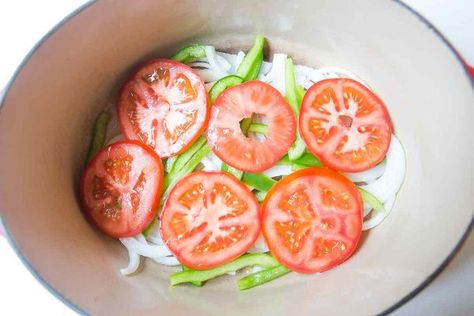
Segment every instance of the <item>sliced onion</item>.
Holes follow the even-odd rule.
[[[364,205],[363,214],[363,216],[364,218],[370,214],[373,209],[370,205]]]
[[[127,267],[125,268],[120,269],[120,271],[122,275],[129,275],[135,273],[139,267],[140,263],[140,256],[136,253],[128,249],[129,262]]]
[[[269,72],[264,76],[263,76],[261,80],[272,85],[275,88],[283,95],[287,94],[286,93],[285,82],[285,66],[287,55],[285,54],[278,53],[273,55],[272,67]]]
[[[157,245],[164,245],[164,243],[160,234],[158,226],[160,225],[155,224],[152,231],[150,232],[146,238],[146,240]],[[156,230],[155,228],[156,226]]]
[[[235,63],[232,70],[233,70],[233,73],[235,73],[237,69],[240,65],[244,59],[246,55],[243,51],[239,51],[235,60]]]
[[[222,52],[217,52],[216,54],[221,57],[225,59],[231,66],[232,67],[226,71],[230,73],[235,73],[238,67],[239,67],[245,56],[245,53],[242,51],[240,51],[236,54],[230,54]]]
[[[386,203],[384,203],[385,213],[379,212],[378,212],[373,216],[369,219],[363,222],[363,225],[362,229],[363,231],[371,229],[375,227],[381,223],[390,213],[394,205],[395,200],[395,196],[393,196],[388,199]]]
[[[168,256],[170,257],[150,258],[154,261],[160,264],[162,264],[168,266],[174,266],[181,265],[181,263],[173,256]]]
[[[306,80],[302,82],[301,85],[305,88],[304,89],[308,90],[308,89],[315,83],[308,79],[304,79]],[[297,80],[297,84],[301,84],[299,83]]]
[[[201,161],[202,166],[203,164],[203,169],[201,170],[208,171],[218,171],[221,169],[217,167],[211,159],[206,156]]]
[[[303,85],[304,86],[310,84],[310,86],[316,82],[326,79],[328,78],[319,71],[313,68],[301,65],[295,65],[294,68],[296,80],[297,84]]]
[[[376,179],[380,177],[384,172],[386,168],[386,160],[384,160],[372,168],[362,172],[354,173],[347,173],[345,174],[351,181],[356,182],[368,182]]]
[[[272,63],[264,61],[263,61],[261,66],[259,74],[258,79],[259,80],[263,81],[263,78],[265,78],[271,70],[272,66]]]
[[[329,67],[323,67],[318,69],[319,72],[328,77],[335,75],[339,77],[345,77],[353,79],[359,82],[368,87],[367,83],[363,81],[360,77],[349,71],[345,69],[337,67],[327,66]]]
[[[137,238],[133,237],[129,237],[127,238],[120,238],[120,240],[124,245],[128,249],[138,254],[146,257],[155,258],[163,257],[173,255],[165,245],[150,245],[144,240],[141,243]],[[145,239],[140,233],[141,238]]]
[[[217,168],[217,170],[220,170],[222,165],[222,160],[218,157],[212,152],[205,156],[210,159],[214,164]]]
[[[198,67],[207,69],[211,69],[209,68],[211,67],[209,63],[204,61],[194,61],[189,64],[190,67],[194,68],[198,68]]]
[[[254,245],[248,252],[251,253],[259,253],[268,252],[269,250],[269,249],[264,239],[262,234],[260,234],[256,241]]]
[[[292,173],[293,171],[290,165],[275,165],[275,166],[271,168],[264,171],[263,174],[264,174],[269,177],[273,178],[274,177],[281,176],[285,176]]]
[[[225,59],[231,65],[232,68],[235,63],[235,59],[237,58],[238,54],[234,54],[223,52],[216,51],[216,54],[221,57]]]
[[[206,56],[208,60],[210,67],[216,74],[220,78],[225,76],[229,74],[229,72],[228,72],[231,68],[231,64],[224,58],[216,54],[215,48],[212,46],[206,46],[205,48]]]
[[[391,138],[391,143],[387,154],[385,171],[380,178],[368,184],[360,187],[374,195],[383,203],[387,202],[389,198],[395,195],[399,190],[403,182],[406,170],[405,154],[402,146],[398,139],[393,134]]]
[[[194,70],[202,79],[205,83],[208,83],[216,81],[225,76],[218,73],[212,69],[194,69]]]

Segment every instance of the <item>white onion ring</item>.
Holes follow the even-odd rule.
[[[213,69],[194,69],[194,70],[202,79],[205,83],[208,83],[216,81],[223,77],[225,77],[221,75]]]
[[[373,194],[377,199],[383,203],[387,202],[389,198],[395,195],[399,190],[403,182],[406,170],[405,154],[402,146],[398,139],[393,134],[391,138],[391,143],[387,154],[385,171],[380,178],[368,184],[360,187]]]
[[[181,265],[181,264],[177,259],[176,257],[172,256],[167,256],[169,257],[151,258],[151,259],[157,263],[168,266],[174,266]]]
[[[222,160],[218,157],[212,152],[205,157],[207,157],[214,163],[217,168],[217,170],[220,170],[222,165]]]
[[[208,62],[202,61],[194,61],[188,64],[188,65],[193,68],[193,69],[197,67],[201,67],[206,69],[210,69],[210,64]]]
[[[377,212],[374,216],[367,220],[363,222],[363,225],[362,230],[365,231],[373,228],[381,223],[390,213],[394,205],[395,200],[396,196],[394,195],[388,199],[386,203],[384,203],[385,213],[379,212]]]
[[[157,245],[164,245],[164,243],[161,236],[159,228],[159,224],[155,223],[151,231],[146,238],[146,240]]]
[[[319,72],[327,76],[326,79],[335,74],[338,77],[344,77],[352,79],[359,82],[364,85],[370,89],[371,89],[369,85],[363,80],[358,76],[351,72],[345,69],[337,67],[330,66],[328,67],[323,67],[318,69]]]
[[[260,234],[253,246],[248,252],[251,253],[259,253],[268,252],[269,250],[269,249],[263,237],[262,233],[260,233]]]
[[[136,253],[130,250],[130,249],[126,249],[128,250],[129,262],[127,267],[120,269],[121,274],[124,275],[129,275],[135,273],[139,267],[140,263],[140,256]]]
[[[135,237],[120,238],[120,240],[124,245],[128,249],[138,254],[146,257],[155,258],[164,257],[172,255],[168,248],[164,245],[149,245],[144,239],[144,242],[141,242]],[[141,234],[138,235],[144,238]]]
[[[207,59],[209,63],[210,67],[216,74],[219,78],[227,76],[229,74],[228,72],[231,68],[231,64],[224,58],[216,54],[215,48],[212,46],[205,46],[205,50]]]
[[[363,210],[363,218],[364,218],[370,214],[373,209],[369,204],[365,204]]]
[[[264,171],[264,172],[262,173],[271,178],[279,176],[285,176],[292,173],[293,171],[290,165],[276,165],[272,167]]]
[[[305,86],[309,84],[309,86],[310,86],[316,82],[326,79],[328,78],[325,76],[317,70],[316,69],[301,65],[296,65],[294,66],[295,76],[297,84]]]
[[[269,72],[264,76],[260,79],[263,81],[270,84],[279,91],[282,95],[286,95],[285,80],[285,65],[287,57],[286,54],[277,53],[273,55],[272,67]]]
[[[225,59],[231,66],[232,67],[226,71],[230,73],[235,73],[238,67],[239,67],[245,56],[245,53],[242,51],[240,51],[236,54],[232,54],[221,52],[217,52],[216,54],[221,57]]]
[[[211,159],[206,156],[201,161],[202,166],[203,164],[203,169],[201,170],[208,171],[218,171],[221,169],[217,167]]]
[[[383,175],[385,171],[386,167],[386,160],[384,160],[372,168],[362,172],[354,173],[345,173],[345,174],[351,181],[356,182],[368,182],[376,179]]]
[[[237,72],[236,71],[241,64],[244,59],[246,55],[243,51],[239,51],[236,58],[234,62],[235,62],[234,66],[233,67],[233,72]]]
[[[258,80],[260,80],[266,75],[269,73],[272,67],[272,63],[264,61],[263,60],[259,73]]]

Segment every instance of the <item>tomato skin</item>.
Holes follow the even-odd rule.
[[[299,119],[299,130],[308,150],[318,157],[325,165],[335,170],[347,172],[360,172],[371,168],[383,160],[388,150],[393,129],[389,114],[384,104],[379,97],[362,84],[354,80],[346,78],[320,80],[309,88],[303,99]],[[324,103],[329,102],[330,99],[334,104]]]
[[[293,112],[281,94],[270,85],[260,81],[248,81],[239,85],[226,89],[216,100],[211,110],[208,133],[208,143],[215,154],[227,164],[239,170],[254,173],[264,171],[272,166],[287,153],[294,141],[296,133],[296,120]],[[254,113],[266,117],[268,129],[265,135],[265,140],[261,141],[250,138],[244,135],[240,127],[241,120],[251,117]]]
[[[124,140],[108,145],[95,155],[85,168],[81,176],[80,183],[80,194],[83,213],[87,220],[103,233],[114,238],[132,237],[143,231],[151,222],[154,218],[157,212],[161,196],[164,173],[164,169],[160,157],[152,149],[140,142],[135,140]],[[96,171],[101,168],[99,164],[104,161],[104,155],[109,155],[110,151],[113,154],[116,148],[127,148],[128,152],[135,150],[142,151],[145,158],[138,157],[132,157],[135,159],[143,159],[149,162],[142,170],[146,170],[150,171],[145,182],[152,181],[152,192],[147,192],[139,198],[144,197],[150,199],[146,201],[149,206],[144,211],[139,213],[140,217],[138,222],[130,221],[127,224],[122,221],[116,226],[107,221],[103,214],[97,214],[97,211],[90,202],[93,198],[90,194],[94,194],[94,185],[90,183],[91,177],[104,172],[102,171]],[[128,209],[120,213],[130,212]],[[118,184],[111,183],[113,186]],[[113,189],[121,190],[114,187]],[[120,226],[124,224],[126,227]],[[123,185],[124,189],[127,186]]]
[[[116,110],[119,121],[120,129],[127,139],[131,139],[138,140],[153,148],[161,158],[165,158],[177,155],[184,152],[200,137],[207,127],[207,123],[209,118],[209,104],[208,95],[202,78],[189,66],[173,60],[160,58],[151,60],[139,66],[128,78],[119,90]],[[175,69],[174,77],[165,83],[166,89],[170,90],[170,86],[179,86],[179,82],[182,78],[186,77],[194,89],[195,98],[187,103],[195,104],[196,116],[196,122],[182,132],[184,138],[183,142],[177,141],[174,143],[180,143],[180,146],[176,146],[171,149],[166,136],[163,136],[165,123],[163,123],[167,116],[171,112],[175,113],[180,111],[172,111],[175,106],[172,96],[170,104],[161,103],[161,98],[167,99],[169,91],[165,91],[154,97],[154,93],[140,80],[145,76],[149,76],[152,69],[163,69],[168,70]],[[156,137],[161,137],[161,140],[156,138],[151,142],[138,132],[136,126],[131,122],[129,110],[134,107],[129,104],[136,101],[131,101],[131,91],[134,91],[133,95],[140,99],[145,108],[154,108],[159,114],[149,115],[158,122],[150,125],[159,130]],[[174,117],[169,120],[172,125],[177,121]],[[168,111],[161,110],[165,104],[169,107]],[[156,83],[149,83],[150,87]],[[149,130],[144,131],[149,134]],[[159,103],[156,98],[160,99]],[[178,101],[176,104],[181,105]]]
[[[204,270],[219,266],[240,256],[253,246],[260,232],[260,214],[258,202],[252,193],[234,177],[224,172],[215,172],[197,171],[181,179],[171,190],[163,206],[159,219],[160,230],[163,240],[170,250],[183,265],[198,270]],[[220,213],[224,208],[236,207],[226,213]],[[215,242],[208,242],[215,233]],[[221,191],[225,186],[231,190]],[[235,211],[238,215],[228,215]],[[218,235],[224,231],[228,235]],[[226,242],[230,242],[230,245],[222,245]],[[193,241],[196,244],[190,245]]]
[[[349,258],[356,250],[362,231],[362,200],[358,191],[353,183],[341,174],[325,167],[314,167],[299,170],[285,177],[272,187],[267,194],[262,206],[262,232],[271,253],[282,264],[296,272],[305,273],[314,273],[326,271],[340,264]],[[344,189],[344,193],[348,193],[350,206],[344,219],[336,217],[331,218],[332,213],[322,209],[327,207],[317,202],[318,188],[323,183],[336,183],[339,189]],[[305,243],[311,242],[311,246],[315,246],[319,237],[323,243],[334,240],[342,242],[344,248],[332,248],[339,252],[329,259],[323,258],[315,258],[309,255],[305,247]],[[311,226],[308,234],[298,235],[296,230],[292,232],[288,230],[282,235],[287,238],[282,242],[277,232],[278,221],[273,219],[279,216],[288,216],[288,222],[296,217],[295,225],[305,222],[309,222],[306,227]],[[292,190],[306,182],[313,183],[306,186],[307,190],[311,189],[311,195],[306,196],[310,201],[304,199],[299,202],[308,202],[308,204],[301,204],[287,214],[279,208],[275,208],[275,204],[280,205],[290,205],[291,202],[298,203],[298,195],[299,190]],[[306,207],[316,213],[310,220],[307,213],[301,212],[304,216],[299,218],[292,214],[297,213]],[[321,223],[335,223],[335,230],[325,235],[324,231],[326,228]],[[303,244],[302,248],[293,254],[289,254],[288,247],[299,243]],[[292,198],[287,200],[281,199],[276,202],[274,201],[285,194]],[[302,239],[296,239],[300,236],[307,236]],[[319,208],[312,208],[315,204]],[[318,179],[327,179],[322,182]],[[333,185],[332,190],[336,191]],[[334,254],[329,252],[329,256]]]

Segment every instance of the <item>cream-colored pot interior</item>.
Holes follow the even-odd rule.
[[[7,92],[0,113],[0,214],[16,247],[42,279],[80,310],[90,314],[233,315],[273,315],[376,314],[390,308],[426,280],[451,253],[471,222],[474,208],[474,134],[472,126],[474,115],[474,95],[472,86],[460,63],[446,44],[411,12],[395,1],[312,1],[237,1],[217,0],[199,1],[112,0],[95,2],[71,18],[44,41],[24,65]],[[365,234],[360,248],[347,263],[320,275],[299,275],[294,273],[261,287],[244,292],[238,292],[233,276],[210,282],[202,288],[188,286],[168,287],[168,275],[174,270],[146,261],[142,273],[129,277],[120,276],[119,269],[128,263],[127,253],[118,242],[100,234],[85,221],[78,205],[78,178],[81,172],[93,120],[99,110],[113,100],[118,87],[129,71],[140,62],[152,57],[166,56],[185,43],[195,42],[212,44],[223,50],[247,49],[258,32],[266,35],[271,51],[286,52],[298,62],[313,66],[326,65],[347,68],[362,77],[385,101],[407,156],[407,175],[391,215],[381,226]]]

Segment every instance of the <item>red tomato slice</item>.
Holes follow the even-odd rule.
[[[159,156],[163,158],[175,155],[182,152],[190,146],[204,131],[208,116],[207,93],[203,82],[199,76],[188,66],[175,61],[163,59],[157,59],[149,62],[139,68],[123,86],[118,96],[117,111],[121,129],[127,138],[139,140],[155,149]]]
[[[354,184],[346,178],[335,171],[329,169],[314,167],[300,170],[282,179],[269,191],[263,204],[262,219],[262,228],[265,239],[271,252],[282,264],[295,271],[305,273],[312,273],[325,271],[341,263],[349,258],[356,248],[362,229],[362,200]]]
[[[234,177],[222,172],[201,172],[192,173],[179,181],[172,189],[165,203],[160,216],[160,227],[163,239],[169,248],[183,265],[196,269],[207,269],[221,265],[245,253],[254,243],[258,236],[260,229],[260,218],[259,206],[253,194]]]
[[[300,115],[300,133],[310,151],[321,159],[324,164],[334,169],[347,172],[356,172],[369,169],[384,159],[390,144],[392,132],[392,125],[387,111],[383,103],[379,98],[363,85],[351,79],[342,78],[340,79],[328,79],[316,83],[307,91],[303,100]]]
[[[288,150],[294,141],[296,130],[296,123],[293,112],[282,96],[275,88],[261,81],[250,81],[225,90],[216,100],[211,110],[211,115],[208,132],[208,142],[215,154],[227,164],[243,171],[252,172],[260,172],[274,165]],[[266,117],[268,128],[264,141],[253,139],[244,135],[240,127],[240,121],[253,115],[258,114]]]
[[[163,167],[160,159],[154,151],[137,141],[122,141],[108,146],[101,150],[88,165],[84,171],[81,180],[81,196],[85,214],[101,231],[108,235],[116,238],[133,236],[141,232],[149,225],[157,211],[159,201],[161,193],[163,176]]]

